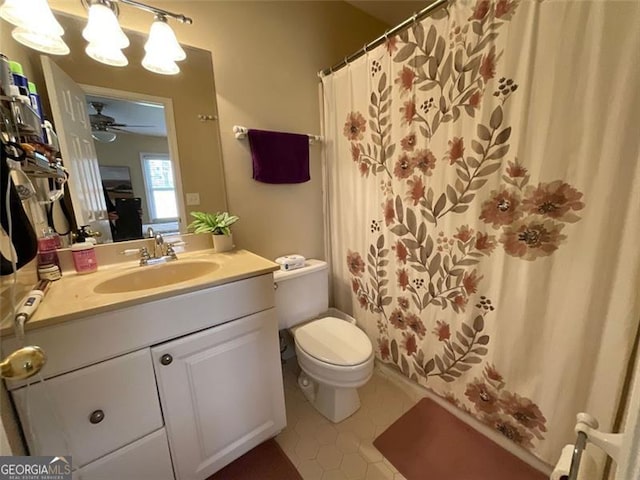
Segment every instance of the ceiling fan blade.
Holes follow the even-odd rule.
[[[108,126],[116,127],[120,127],[139,128],[153,128],[153,126],[151,125],[134,125],[117,123],[113,123]]]

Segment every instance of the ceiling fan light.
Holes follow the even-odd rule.
[[[154,55],[147,53],[142,61],[142,66],[146,69],[154,73],[165,75],[177,75],[180,71],[179,66],[171,59],[164,56]]]
[[[114,46],[103,43],[91,43],[84,49],[88,56],[101,63],[112,66],[123,67],[128,65],[128,60],[121,50]]]
[[[91,134],[93,139],[100,142],[105,143],[110,143],[114,141],[117,137],[116,133],[110,131],[104,130],[92,130]]]
[[[66,55],[70,53],[70,49],[69,48],[60,36],[53,36],[45,35],[38,31],[32,31],[21,27],[17,27],[12,32],[12,37],[18,42],[35,50],[54,55]]]
[[[130,43],[128,38],[121,28],[114,12],[108,6],[97,3],[90,6],[88,16],[88,22],[82,33],[83,37],[90,43],[107,43],[119,49],[127,48]]]
[[[53,14],[46,0],[5,0],[4,4],[0,8],[0,17],[12,24],[18,27],[33,31],[38,31],[47,36],[60,36],[64,34],[64,30]]]
[[[171,26],[167,23],[165,18],[158,16],[151,26],[148,39],[144,47],[146,52],[155,56],[160,56],[167,57],[174,61],[181,61],[187,58],[184,50],[180,45]]]

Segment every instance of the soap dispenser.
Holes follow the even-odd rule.
[[[76,242],[71,247],[73,261],[76,272],[80,274],[85,274],[94,272],[98,269],[98,265],[94,242],[89,240],[89,236],[87,230],[86,230],[88,226],[81,226],[76,235]]]

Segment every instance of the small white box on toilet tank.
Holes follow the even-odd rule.
[[[289,328],[312,318],[328,310],[328,266],[326,262],[309,258],[302,268],[290,271],[274,271],[274,279],[276,286],[275,297],[276,311],[279,323],[279,329]]]

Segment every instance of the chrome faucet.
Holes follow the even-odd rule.
[[[153,256],[150,255],[146,248],[142,248],[140,251],[141,256],[140,261],[140,265],[152,265],[158,263],[162,263],[169,260],[175,260],[178,258],[173,247],[174,244],[184,244],[184,242],[179,241],[177,242],[165,243],[163,236],[160,232],[155,232],[152,227],[148,227],[147,232],[147,238],[154,239]]]

